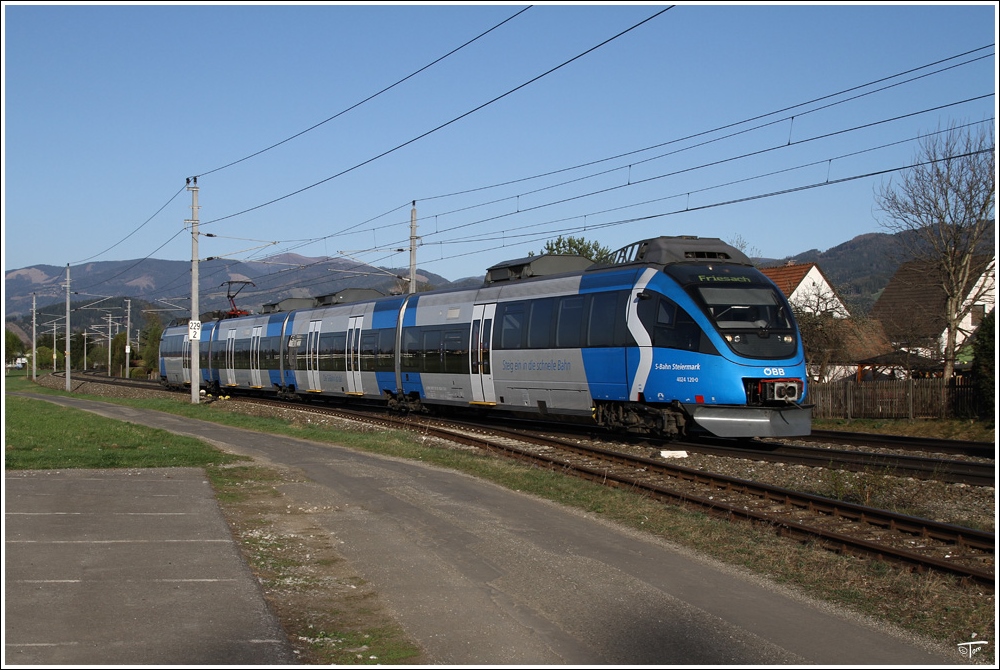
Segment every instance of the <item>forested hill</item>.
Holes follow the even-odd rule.
[[[893,235],[872,233],[856,237],[849,241],[823,252],[814,249],[797,255],[789,259],[797,263],[816,263],[836,289],[841,298],[847,302],[852,313],[858,315],[867,314],[903,260],[901,249]]]

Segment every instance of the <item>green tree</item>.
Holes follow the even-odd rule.
[[[36,346],[36,365],[37,369],[52,369],[53,355],[53,351],[50,347],[44,346]]]
[[[127,338],[126,333],[120,332],[112,339],[112,366],[111,371],[112,375],[123,376],[127,376],[127,371],[124,370],[125,362],[126,358],[125,353],[125,349]]]
[[[9,364],[14,362],[17,357],[23,355],[25,348],[25,344],[16,333],[9,329],[5,329],[5,335],[4,339],[5,349],[5,362]]]
[[[589,241],[582,237],[566,237],[560,236],[555,240],[548,240],[541,251],[542,254],[570,255],[574,254],[582,256],[596,263],[606,263],[611,260],[613,252],[610,248],[601,245],[595,241]]]
[[[146,328],[140,333],[140,353],[144,370],[148,374],[158,369],[159,345],[163,329],[163,325],[160,319],[155,313],[147,317],[147,323]]]
[[[106,370],[108,363],[108,350],[106,344],[101,344],[92,342],[88,348],[88,369],[101,370]]]

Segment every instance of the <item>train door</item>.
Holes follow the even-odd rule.
[[[319,362],[320,339],[322,320],[312,320],[309,324],[309,329],[306,342],[306,355],[305,360],[306,366],[308,391],[317,392],[321,391],[320,379]]]
[[[347,393],[357,395],[363,394],[363,389],[361,373],[361,334],[364,316],[349,317],[346,345]]]
[[[236,329],[229,329],[227,332],[225,361],[226,371],[226,377],[225,386],[236,386],[237,382],[235,368],[235,357]]]
[[[470,338],[470,368],[472,379],[473,404],[495,405],[496,401],[491,364],[491,338],[496,308],[496,303],[474,305]]]
[[[261,339],[263,326],[254,326],[252,331],[250,345],[250,383],[252,388],[262,388],[261,372],[260,367],[260,351]]]
[[[181,352],[181,357],[182,379],[185,384],[190,384],[191,380],[191,347],[189,337],[185,334],[183,338]]]

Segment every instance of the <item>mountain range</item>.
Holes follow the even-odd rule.
[[[239,262],[218,259],[199,263],[199,312],[230,309],[230,295],[238,308],[260,313],[262,306],[290,298],[335,294],[348,288],[373,288],[385,293],[405,291],[409,269],[371,267],[355,261],[284,254],[259,261]],[[132,327],[140,327],[146,313],[157,312],[164,323],[176,317],[190,316],[191,262],[147,259],[143,260],[94,262],[70,268],[72,309],[85,307],[93,311],[72,320],[82,326],[108,318],[101,310],[123,306],[123,297],[132,300]],[[901,262],[893,234],[873,233],[862,235],[826,251],[811,250],[783,259],[754,258],[760,267],[788,263],[816,263],[854,313],[866,314]],[[37,305],[37,323],[65,315],[65,267],[37,265],[5,272],[5,321],[16,322],[30,331],[33,295]],[[485,275],[453,280],[417,269],[419,289],[479,286]]]

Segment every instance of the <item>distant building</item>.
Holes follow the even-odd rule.
[[[796,264],[791,262],[781,266],[761,269],[762,273],[769,277],[782,292],[793,308],[801,312],[815,314],[831,313],[835,318],[847,318],[851,315],[834,288],[816,264]]]

